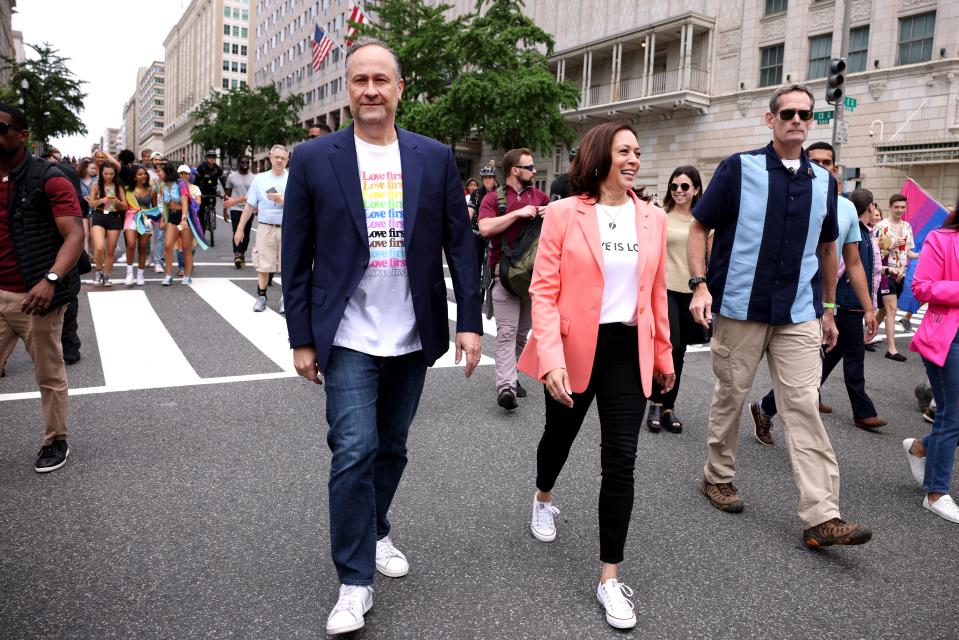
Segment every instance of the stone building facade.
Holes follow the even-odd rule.
[[[165,102],[165,66],[163,61],[159,60],[154,62],[148,67],[141,67],[138,71],[137,78],[136,101],[137,118],[136,127],[136,144],[135,148],[138,157],[143,150],[164,152],[163,138],[166,119]]]
[[[251,0],[192,0],[180,19],[164,40],[165,57],[164,64],[164,154],[175,161],[195,164],[203,160],[205,150],[192,143],[190,138],[194,124],[193,111],[215,91],[233,89],[250,84],[252,77],[251,59],[252,31]]]
[[[526,12],[556,39],[556,47],[550,63],[557,76],[582,88],[582,104],[564,114],[579,138],[593,125],[614,118],[627,120],[637,128],[643,153],[637,185],[662,195],[670,172],[679,164],[697,164],[707,181],[722,159],[733,152],[759,147],[769,142],[770,134],[763,121],[770,95],[780,84],[804,83],[815,93],[817,117],[825,120],[833,108],[825,103],[826,66],[830,57],[840,57],[844,0],[594,0],[526,0]],[[846,96],[856,101],[843,115],[848,125],[848,143],[841,146],[841,165],[858,171],[858,178],[845,181],[845,190],[861,186],[871,189],[880,202],[898,190],[909,175],[943,203],[955,203],[959,194],[959,3],[952,0],[853,0]],[[556,148],[547,158],[537,157],[543,186],[566,167],[566,148]],[[824,122],[814,127],[809,141],[832,140],[832,124]],[[472,0],[455,0],[454,12],[467,12],[476,5]],[[499,151],[485,150],[484,158],[497,158]]]

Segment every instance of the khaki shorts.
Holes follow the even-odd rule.
[[[252,254],[253,263],[256,271],[266,273],[280,273],[281,228],[279,225],[272,225],[264,223],[258,223],[254,248]]]

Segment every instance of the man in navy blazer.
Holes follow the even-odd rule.
[[[457,304],[456,361],[466,354],[466,377],[470,376],[480,359],[481,311],[474,243],[458,170],[451,150],[439,142],[395,127],[395,112],[404,86],[396,54],[381,42],[364,37],[352,47],[347,57],[347,76],[354,126],[297,146],[286,189],[282,248],[283,290],[290,341],[297,373],[319,384],[326,381],[327,440],[332,453],[329,489],[331,552],[341,585],[338,601],[328,617],[326,632],[333,635],[361,628],[372,601],[373,571],[399,578],[409,571],[408,559],[391,543],[387,514],[407,460],[407,434],[422,392],[426,369],[449,349],[449,325],[442,255],[445,250]]]

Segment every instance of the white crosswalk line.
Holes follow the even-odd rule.
[[[484,313],[482,317],[483,334],[494,336],[496,335],[496,325],[494,319],[487,319]],[[448,316],[451,321],[455,322],[457,319],[457,306],[455,302],[448,302]],[[453,291],[453,286],[452,279],[448,277],[445,279],[448,290]]]
[[[193,281],[192,289],[235,329],[275,363],[286,372],[295,373],[285,318],[270,309],[259,313],[253,312],[254,297],[229,280],[214,278],[198,278]]]
[[[162,322],[142,290],[126,291],[90,292],[88,298],[94,327],[96,332],[105,386],[118,390],[167,386],[174,383],[195,383],[200,379]],[[148,336],[151,352],[148,358],[133,358],[131,348],[143,343]]]

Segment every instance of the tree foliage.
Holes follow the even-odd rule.
[[[306,134],[299,122],[299,112],[304,104],[303,97],[295,94],[282,99],[273,84],[253,89],[243,86],[222,93],[214,91],[193,113],[196,123],[191,133],[191,141],[207,149],[219,149],[224,158],[235,158],[241,155],[248,149],[267,148],[275,144],[286,144],[302,140]]]
[[[31,139],[35,142],[47,144],[51,138],[73,135],[83,135],[88,132],[78,114],[83,108],[86,95],[82,90],[83,81],[77,79],[67,66],[68,59],[60,56],[50,43],[39,45],[26,45],[38,55],[21,63],[6,56],[0,57],[4,68],[10,70],[11,80],[4,93],[7,99],[17,96],[16,105],[22,97],[22,107],[31,125]]]
[[[523,0],[477,0],[475,12],[448,20],[444,15],[452,6],[447,4],[431,5],[424,0],[380,0],[369,3],[377,22],[361,25],[360,32],[382,39],[398,53],[406,85],[397,116],[399,125],[453,145],[476,131],[493,147],[512,148],[520,146],[551,148],[557,140],[571,143],[573,135],[561,114],[561,109],[575,107],[579,100],[579,89],[568,82],[558,83],[548,66],[548,57],[552,52],[555,40],[525,15]]]

